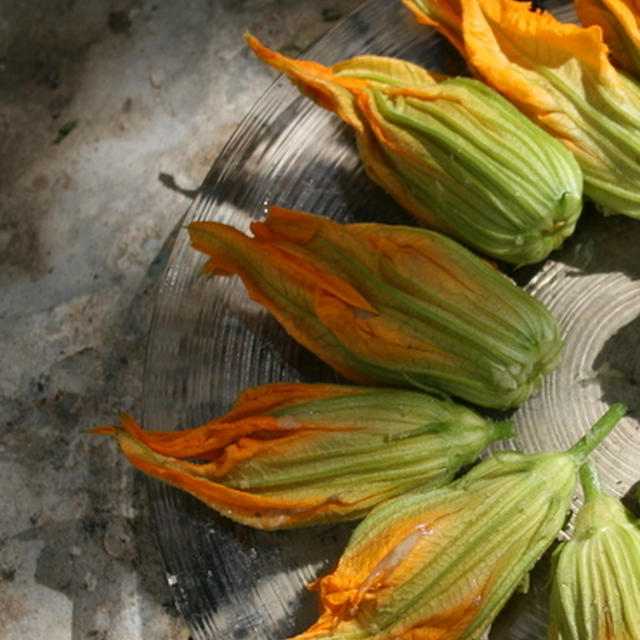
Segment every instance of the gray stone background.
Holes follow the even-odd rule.
[[[85,434],[90,427],[114,421],[121,410],[140,416],[144,354],[155,289],[168,253],[168,240],[221,148],[243,116],[276,76],[249,54],[241,35],[248,29],[274,48],[296,56],[359,4],[361,0],[186,0],[0,0],[0,640],[188,639],[189,632],[171,601],[147,508],[144,482],[119,455],[112,440]]]

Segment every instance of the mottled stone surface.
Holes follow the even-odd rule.
[[[241,37],[247,29],[275,48],[297,55],[330,28],[336,18],[355,9],[360,0],[332,0],[304,3],[293,0],[190,0],[184,1],[68,0],[0,0],[0,495],[0,640],[187,639],[189,632],[170,599],[147,507],[144,482],[120,457],[112,441],[85,434],[87,428],[113,420],[121,410],[140,415],[144,350],[155,290],[167,254],[169,237],[225,141],[276,74],[251,57]]]

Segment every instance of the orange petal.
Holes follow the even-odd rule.
[[[574,0],[574,5],[580,21],[586,26],[597,25],[603,30],[604,40],[610,47],[612,59],[622,68],[636,76],[640,74],[640,4],[635,0]]]
[[[366,123],[356,108],[354,97],[360,90],[372,87],[384,87],[400,85],[429,85],[444,78],[443,74],[433,74],[418,66],[404,60],[381,56],[365,55],[352,58],[327,67],[312,61],[305,61],[289,58],[265,47],[254,37],[246,35],[246,40],[258,57],[271,66],[287,74],[291,80],[302,92],[324,108],[333,111],[361,134],[366,130]]]
[[[450,39],[458,48],[473,70],[481,77],[531,116],[559,109],[556,93],[539,69],[551,69],[555,75],[566,80],[570,87],[583,82],[583,74],[591,76],[589,81],[615,86],[618,82],[615,71],[608,59],[608,50],[599,27],[585,28],[575,24],[559,22],[551,13],[532,10],[529,3],[510,0],[405,0],[405,4],[413,11],[419,20],[435,27]]]
[[[438,550],[442,535],[446,533],[447,522],[455,515],[455,510],[444,511],[393,522],[383,537],[377,537],[359,546],[355,552],[350,549],[345,553],[334,571],[311,584],[309,588],[318,591],[324,611],[330,612],[335,621],[344,620],[356,617],[360,606],[367,601],[376,600],[379,605],[396,588],[422,567],[428,555]]]
[[[184,459],[217,460],[216,465],[222,468],[216,475],[223,474],[221,458],[228,457],[227,449],[243,438],[247,442],[250,435],[267,441],[271,438],[290,437],[295,433],[292,429],[283,429],[276,418],[265,416],[250,416],[240,420],[230,421],[218,419],[196,428],[177,431],[144,430],[130,415],[121,417],[122,429],[127,435],[161,455]],[[243,457],[249,455],[245,451]]]
[[[353,255],[357,256],[357,260],[368,267],[372,265],[374,261],[370,260],[368,247],[364,246],[360,239],[352,237],[350,230],[353,225],[340,224],[323,216],[296,210],[285,209],[278,207],[270,207],[268,216],[262,223],[255,223],[255,232],[271,241],[302,245],[309,245],[315,241],[337,247]],[[338,289],[330,292],[352,305],[373,313],[375,311],[367,301],[356,292],[357,296],[341,294]],[[331,253],[319,247],[314,247],[311,252],[316,256],[320,256],[327,268],[332,269]],[[334,271],[341,275],[341,269],[337,267]]]
[[[435,241],[434,237],[429,235],[417,235],[410,229],[397,226],[388,231],[374,225],[354,225],[351,231],[367,241],[374,251],[385,259],[393,268],[396,273],[403,274],[406,278],[403,282],[403,290],[412,291],[410,284],[414,279],[416,287],[415,291],[421,291],[420,295],[424,296],[424,287],[427,283],[432,292],[443,291],[448,296],[458,295],[460,299],[471,296],[477,305],[478,290],[481,283],[477,271],[472,272],[468,269],[463,269],[462,264],[451,259],[452,249],[441,241]],[[483,262],[492,269],[496,268],[488,262]]]
[[[264,415],[289,406],[324,398],[361,393],[361,389],[357,387],[350,387],[345,385],[316,383],[307,384],[303,383],[296,383],[278,382],[245,389],[239,394],[230,412],[215,420],[228,422],[252,415]]]
[[[314,236],[303,226],[322,219],[318,216],[299,212],[282,210],[274,207],[266,221],[251,224],[255,237],[250,238],[227,225],[213,222],[194,222],[189,227],[193,247],[211,256],[206,272],[215,272],[221,266],[226,272],[238,274],[243,280],[252,297],[273,312],[278,299],[289,296],[294,303],[299,304],[302,298],[308,298],[316,289],[322,289],[354,306],[370,312],[376,312],[362,295],[314,255],[304,250],[304,244]]]
[[[422,2],[413,0],[403,0],[403,4],[412,12],[418,22],[427,25],[436,29],[443,35],[456,47],[463,57],[466,57],[464,41],[462,35],[462,10],[460,4],[460,0],[441,0],[434,2],[427,2],[430,11],[426,12]]]
[[[267,64],[287,74],[295,85],[306,95],[316,102],[320,106],[336,113],[346,122],[357,130],[362,128],[361,121],[355,110],[351,93],[351,89],[367,85],[367,81],[350,78],[338,78],[331,69],[313,61],[304,61],[292,59],[282,55],[263,46],[254,36],[246,35],[246,40],[257,56]]]
[[[189,493],[214,509],[242,523],[265,529],[274,529],[294,526],[303,521],[307,522],[314,517],[321,518],[322,514],[338,512],[344,507],[339,497],[328,498],[324,497],[304,499],[285,499],[261,496],[234,489],[201,477],[201,468],[208,465],[199,465],[167,458],[156,453],[130,436],[123,429],[118,435],[118,442],[122,451],[133,465],[149,475]]]
[[[251,298],[268,309],[293,338],[325,360],[330,361],[337,350],[341,350],[334,339],[314,316],[313,303],[316,291],[322,290],[352,306],[371,313],[375,312],[369,303],[355,289],[302,247],[291,242],[262,242],[259,237],[249,238],[227,225],[211,222],[200,222],[189,225],[193,247],[211,256],[206,271],[215,272],[221,265],[226,272],[238,274],[242,279]],[[259,236],[260,224],[254,226]]]
[[[463,11],[463,31],[467,57],[472,67],[478,70],[482,77],[526,111],[552,111],[557,108],[555,93],[537,69],[541,67],[552,69],[557,76],[566,78],[570,86],[585,73],[590,74],[600,83],[616,82],[615,73],[607,57],[608,51],[599,28],[586,29],[574,24],[560,22],[549,13],[532,12],[528,3],[509,0],[461,0]]]
[[[483,598],[483,592],[480,588],[478,591],[467,594],[449,608],[429,617],[428,619],[422,620],[417,625],[392,636],[401,640],[458,640],[465,633],[476,616],[481,606]]]
[[[348,347],[350,353],[359,357],[368,362],[390,369],[398,369],[398,383],[402,380],[401,376],[403,371],[419,370],[427,360],[445,366],[456,367],[454,354],[444,352],[412,334],[412,327],[396,322],[388,315],[368,315],[341,300],[318,290],[315,297],[315,310],[318,317],[332,332],[341,343]],[[353,379],[356,374],[350,371],[347,365],[342,367],[335,365],[337,369]],[[458,366],[458,373],[465,367],[462,361]]]
[[[335,235],[334,231],[338,231],[343,238],[345,235],[341,227],[329,219],[299,211],[272,206],[269,210],[269,216],[262,222],[256,222],[250,225],[256,239],[265,241],[275,246],[287,256],[291,264],[295,264],[298,271],[295,275],[306,282],[309,291],[322,291],[341,300],[347,304],[366,312],[377,313],[373,306],[353,287],[344,279],[332,270],[330,262],[323,264],[323,252],[315,252],[314,255],[304,251],[304,246],[308,243],[320,232],[326,237],[331,238]]]
[[[408,640],[456,640],[466,631],[484,602],[484,594],[488,589],[488,584],[475,584],[473,589],[466,591],[448,605],[423,618],[418,617],[414,625],[403,618],[397,630],[392,626],[377,634],[370,631],[369,614],[372,621],[376,618],[375,611],[392,605],[394,592],[422,568],[429,557],[442,552],[442,545],[446,545],[447,529],[451,519],[456,517],[457,509],[451,508],[430,514],[393,522],[383,535],[366,540],[356,548],[348,547],[335,570],[309,586],[319,592],[323,611],[317,622],[295,640],[321,638],[324,634],[332,638],[331,632],[337,633],[336,637],[350,637],[347,630],[354,629],[363,637],[380,638],[400,638]]]

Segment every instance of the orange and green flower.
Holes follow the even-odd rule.
[[[122,416],[120,426],[100,426],[92,432],[114,436],[124,454],[134,466],[153,477],[184,490],[231,519],[261,529],[278,529],[357,519],[379,503],[401,493],[444,485],[464,466],[470,464],[491,442],[513,435],[511,422],[489,422],[466,407],[421,392],[330,384],[273,383],[244,391],[230,412],[200,427],[178,431],[143,430],[131,416]]]
[[[314,62],[291,59],[267,48],[249,35],[247,40],[256,54],[268,64],[286,73],[302,92],[321,106],[334,112],[355,130],[359,151],[368,175],[424,224],[447,234],[486,255],[516,264],[525,264],[542,260],[572,233],[582,208],[582,174],[574,159],[559,142],[531,122],[499,94],[482,83],[469,78],[455,78],[431,73],[405,60],[376,56],[361,56],[327,67]]]
[[[269,310],[292,337],[354,383],[433,388],[484,407],[506,408],[522,404],[539,385],[544,375],[557,364],[562,344],[558,325],[544,306],[497,270],[451,239],[426,229],[373,223],[341,224],[316,215],[272,207],[266,220],[251,224],[252,237],[218,222],[195,222],[189,225],[192,247],[210,256],[203,273],[241,276],[250,296]]]
[[[593,427],[587,435],[566,452],[545,452],[530,454],[515,452],[499,453],[480,463],[465,475],[446,487],[400,496],[377,507],[357,526],[334,571],[313,583],[310,587],[319,593],[321,612],[316,623],[295,639],[303,640],[478,640],[487,629],[513,593],[525,583],[529,571],[555,539],[565,523],[579,468],[589,453],[612,430],[626,409],[621,405],[614,405]]]
[[[562,545],[556,553],[551,595],[549,640],[640,640],[640,521],[617,499],[604,492],[595,467],[587,464],[579,471],[586,501],[577,516],[573,538]]]
[[[434,27],[451,40],[465,58],[474,73],[500,92],[535,122],[563,143],[576,159],[584,174],[584,193],[607,212],[624,214],[637,219],[640,214],[640,83],[611,65],[600,28],[559,22],[551,13],[532,10],[529,3],[510,0],[403,0],[419,21]]]
[[[616,65],[640,79],[640,3],[636,0],[574,0],[574,5],[579,18],[585,26],[597,25],[602,29],[605,41],[610,48],[611,58]]]

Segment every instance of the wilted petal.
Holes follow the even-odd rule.
[[[585,26],[598,25],[603,30],[604,40],[610,48],[612,59],[616,65],[637,77],[640,77],[640,4],[635,0],[574,0],[574,5],[579,18]]]
[[[129,416],[122,416],[121,425],[95,428],[94,433],[114,436],[130,462],[145,473],[190,493],[219,512],[239,522],[266,529],[290,528],[310,524],[341,521],[360,517],[377,504],[400,493],[447,483],[462,466],[471,463],[490,442],[512,435],[512,424],[489,422],[468,409],[445,399],[410,391],[330,385],[286,384],[263,385],[244,393],[236,407],[227,414],[197,428],[174,432],[144,430]]]

